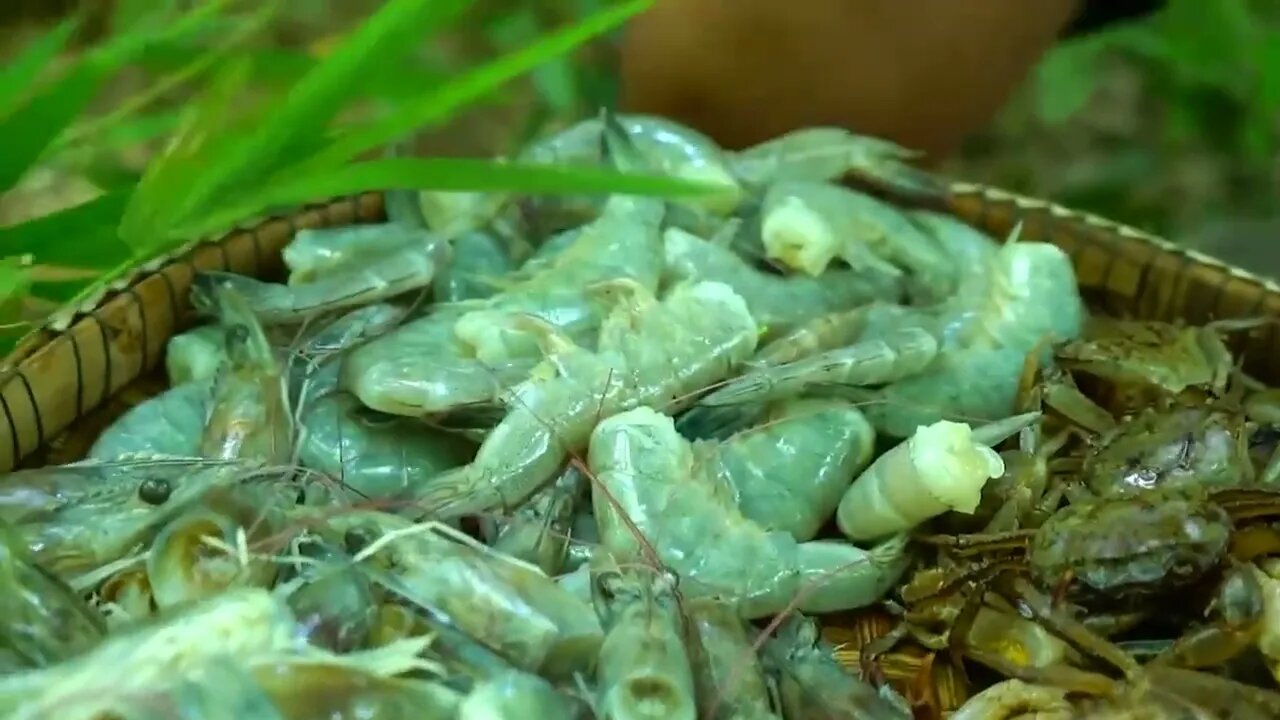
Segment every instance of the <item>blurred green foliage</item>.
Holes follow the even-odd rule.
[[[1170,0],[1165,10],[1151,17],[1061,44],[1044,59],[1024,89],[988,131],[975,138],[949,169],[953,174],[1044,197],[1145,228],[1190,245],[1213,245],[1214,228],[1230,221],[1280,218],[1280,18],[1280,4],[1270,0]]]

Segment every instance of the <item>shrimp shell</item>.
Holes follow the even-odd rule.
[[[818,277],[797,275],[787,276],[755,269],[731,250],[675,227],[666,229],[664,236],[665,260],[667,282],[706,280],[724,282],[744,298],[754,319],[773,336],[817,315],[853,308],[872,301],[896,301],[902,296],[902,283],[898,275],[848,270],[833,270]]]
[[[768,690],[760,663],[748,631],[749,627],[739,616],[732,604],[711,598],[697,598],[683,604],[697,635],[697,651],[693,656],[693,667],[703,711],[711,720],[779,720],[771,710]]]
[[[373,256],[397,253],[409,247],[421,245],[428,234],[407,224],[390,222],[381,224],[299,230],[282,251],[282,259],[289,272],[288,282],[290,286],[302,285],[340,274]]]
[[[593,598],[602,623],[607,629],[596,667],[598,713],[602,720],[647,720],[652,717],[676,720],[694,720],[697,716],[696,696],[692,668],[685,642],[684,621],[676,598],[672,579],[642,565],[622,567],[606,552],[593,559],[590,572]]]
[[[743,517],[726,488],[695,470],[691,444],[678,435],[670,418],[644,406],[601,421],[591,438],[587,459],[598,481],[593,487],[593,503],[603,546],[613,552],[634,553],[639,545],[632,526],[653,546],[660,560],[682,578],[685,596],[716,595],[737,603],[744,618],[758,618],[781,612],[796,604],[800,610],[827,612],[864,606],[880,599],[907,568],[906,538],[894,538],[867,552],[838,540],[799,542],[785,533],[768,531]]]
[[[701,443],[693,447],[699,466],[733,491],[736,503],[745,518],[768,530],[780,530],[801,541],[812,539],[835,511],[852,478],[866,468],[873,458],[875,431],[854,404],[839,400],[803,399],[776,404],[761,425],[718,443]]]
[[[765,668],[778,678],[783,713],[791,720],[911,720],[912,714],[905,700],[886,685],[878,691],[865,681],[846,672],[835,659],[832,647],[819,636],[816,624],[809,618],[797,614],[789,617],[779,626],[776,635],[765,643],[762,652]]]
[[[192,381],[201,380],[211,381],[217,376],[219,369],[226,361],[226,331],[217,325],[204,325],[184,333],[176,334],[168,341],[165,357],[166,371],[170,386],[178,386]]]

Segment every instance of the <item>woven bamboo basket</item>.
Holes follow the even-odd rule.
[[[282,249],[299,229],[384,220],[382,196],[369,194],[313,206],[210,241],[199,242],[135,272],[81,306],[66,308],[29,337],[0,365],[0,470],[69,462],[82,458],[100,431],[129,408],[165,387],[161,363],[168,338],[192,324],[187,293],[195,270],[223,270],[263,277],[280,275]],[[1121,317],[1202,323],[1213,319],[1280,316],[1280,285],[1135,229],[1049,203],[970,183],[944,183],[931,195],[896,199],[917,206],[947,212],[996,237],[1004,237],[1020,222],[1022,239],[1053,242],[1072,256],[1083,295],[1095,310]],[[961,669],[920,649],[908,647],[879,660],[885,675],[918,706],[932,715],[957,708],[969,695]],[[854,671],[858,665],[861,646],[891,629],[892,619],[878,610],[832,618],[823,632],[837,647],[839,659]],[[1233,349],[1256,378],[1280,385],[1280,364],[1271,361],[1280,351],[1280,327],[1269,325],[1256,334],[1235,338]]]

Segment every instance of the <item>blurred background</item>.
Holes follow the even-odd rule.
[[[943,169],[950,175],[1050,199],[1146,229],[1258,271],[1280,276],[1280,4],[1272,0],[1172,0],[1161,14],[1060,45],[1043,62],[994,124],[969,142],[961,155]],[[613,40],[605,39],[545,66],[419,139],[419,150],[440,155],[470,155],[508,152],[536,134],[589,113],[615,98]],[[478,0],[464,19],[427,41],[412,62],[372,79],[364,91],[385,108],[405,99],[404,77],[411,73],[447,75],[525,45],[541,35],[609,4],[603,0]],[[143,120],[118,128],[28,174],[20,187],[0,198],[0,226],[70,204],[105,183],[138,174],[177,115],[164,109],[181,105],[184,95],[177,90]],[[377,0],[290,0],[246,51],[253,55],[255,91],[282,92],[378,4]],[[1,58],[77,7],[88,14],[74,41],[88,44],[137,12],[147,3],[134,1],[8,0],[0,11]],[[183,60],[180,49],[157,47],[119,76],[95,103],[106,109]]]

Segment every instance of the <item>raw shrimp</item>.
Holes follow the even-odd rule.
[[[419,669],[424,663],[413,656],[413,649],[426,643],[402,643],[403,647],[386,647],[338,656],[317,651],[274,659],[269,656],[249,659],[251,680],[266,693],[287,718],[413,718],[423,720],[449,720],[460,717],[461,694],[436,680],[401,676],[407,670]]]
[[[952,295],[961,270],[932,235],[919,227],[897,208],[847,188],[823,182],[790,181],[773,184],[764,198],[761,232],[767,255],[787,267],[815,276],[823,272],[831,260],[838,257],[855,269],[894,273],[906,272],[913,300],[925,304],[939,302]]]
[[[755,321],[773,335],[791,328],[817,315],[853,308],[875,300],[893,302],[901,297],[902,285],[898,276],[885,273],[834,270],[819,277],[787,276],[757,270],[728,248],[696,236],[678,228],[668,228],[664,234],[665,259],[667,282],[707,280],[724,282],[746,299]]]
[[[776,636],[767,641],[761,650],[766,669],[777,677],[783,714],[790,720],[910,720],[913,716],[905,699],[898,695],[887,685],[878,690],[863,680],[848,673],[835,659],[833,648],[821,639],[815,621],[801,615],[791,615],[779,626]]]
[[[416,416],[439,413],[462,404],[493,401],[510,384],[523,380],[530,368],[541,358],[532,339],[522,345],[522,354],[513,353],[509,344],[509,317],[528,314],[541,318],[582,343],[595,333],[609,306],[604,299],[586,289],[593,284],[628,277],[652,291],[657,288],[662,262],[660,224],[664,207],[658,200],[613,195],[600,218],[581,231],[570,245],[542,270],[489,299],[449,305],[354,350],[343,365],[342,384],[368,407],[393,414]]]
[[[803,611],[824,612],[857,608],[876,602],[904,572],[908,563],[905,537],[895,538],[867,551],[841,541],[813,541],[800,543],[786,533],[767,530],[744,517],[726,487],[696,472],[692,445],[678,435],[670,418],[645,406],[602,421],[592,435],[587,459],[599,483],[593,489],[593,503],[603,547],[614,552],[634,552],[639,541],[633,533],[631,523],[654,547],[660,560],[682,578],[685,595],[715,595],[737,603],[744,617],[757,618],[779,613],[794,604]]]
[[[664,405],[682,400],[688,393],[723,378],[753,352],[758,331],[741,297],[723,284],[708,282],[676,288],[659,303],[633,282],[634,302],[620,302],[601,328],[600,353],[590,353],[553,334],[543,337],[552,346],[547,361],[534,371],[530,379],[513,390],[507,404],[509,412],[485,440],[471,464],[429,480],[414,492],[413,503],[427,514],[446,518],[496,510],[509,512],[557,475],[567,455],[585,447],[598,420],[639,405]]]
[[[282,482],[250,486],[246,485],[206,496],[206,501],[173,518],[156,534],[146,555],[145,567],[154,602],[162,610],[184,605],[213,596],[231,587],[244,585],[270,587],[276,578],[278,567],[271,559],[254,556],[239,557],[237,549],[243,537],[243,547],[256,546],[268,538],[283,523],[284,511],[297,502],[297,490]]]
[[[328,519],[327,529],[350,542],[352,532],[366,548],[356,556],[366,562],[374,580],[409,604],[445,614],[453,624],[524,669],[561,674],[589,666],[601,640],[601,630],[585,604],[567,593],[537,568],[502,555],[459,534],[431,525],[417,526],[398,516],[370,511],[355,511]]]
[[[89,650],[103,638],[106,628],[101,618],[67,585],[32,562],[27,549],[15,532],[5,525],[0,525],[0,674],[8,674],[22,669],[48,667]]]
[[[933,198],[946,189],[935,178],[905,163],[920,154],[886,140],[852,133],[845,129],[833,127],[814,127],[795,130],[728,156],[732,175],[745,185],[756,190],[781,181],[834,181],[848,175],[865,178],[898,191]]]
[[[931,425],[919,427],[912,436],[882,455],[853,482],[839,502],[837,522],[842,532],[853,540],[873,540],[910,530],[926,520],[950,511],[973,513],[980,501],[982,489],[989,479],[1001,476],[1005,469],[1001,456],[978,438],[968,424],[940,421]]]
[[[153,623],[108,638],[88,652],[54,666],[0,677],[0,711],[8,718],[69,717],[64,711],[70,699],[80,698],[77,709],[80,718],[104,717],[115,707],[118,697],[163,687],[183,676],[195,675],[209,665],[228,657],[244,658],[264,653],[299,649],[301,641],[295,635],[296,621],[281,598],[261,589],[233,589]]]
[[[216,325],[203,325],[187,332],[174,335],[167,344],[165,359],[167,377],[171,386],[178,386],[194,381],[205,380],[212,381],[226,360],[226,330]]]
[[[440,415],[462,407],[498,404],[504,390],[524,380],[541,359],[536,357],[514,359],[494,364],[485,364],[454,334],[454,325],[465,310],[456,306],[442,306],[423,318],[411,322],[354,350],[344,358],[339,371],[339,386],[354,395],[368,408],[385,413],[410,417]]]
[[[206,275],[232,287],[246,298],[253,312],[267,325],[295,322],[320,311],[342,309],[380,301],[429,286],[440,268],[448,263],[450,253],[449,244],[426,231],[417,231],[419,237],[412,243],[392,248],[388,251],[371,257],[361,257],[361,263],[298,285],[283,285],[264,282],[247,276],[223,272],[203,272],[198,275]]]
[[[206,378],[174,386],[131,408],[99,435],[87,454],[87,459],[110,460],[137,453],[185,457],[198,456],[213,395],[213,382]]]
[[[839,400],[805,399],[781,402],[769,411],[761,425],[717,443],[694,444],[695,462],[713,481],[730,489],[743,516],[766,530],[784,531],[799,541],[812,539],[835,510],[851,479],[865,469],[873,457],[875,432],[855,405]]]
[[[598,553],[590,565],[592,598],[606,633],[596,666],[597,712],[602,720],[696,720],[697,710],[694,679],[686,642],[687,632],[675,592],[675,579],[655,569],[635,562],[622,565],[610,553]]]
[[[852,344],[872,327],[885,327],[906,313],[899,309],[892,312],[888,306],[875,304],[819,317],[770,342],[760,350],[753,362],[764,366],[779,365]],[[943,247],[957,268],[986,268],[993,263],[1000,247],[991,238],[960,221],[948,216],[926,211],[915,211],[910,215],[914,221],[932,234]],[[967,297],[982,292],[985,276],[978,271],[961,276],[959,290]]]
[[[474,231],[460,235],[452,241],[452,260],[439,275],[434,284],[435,301],[444,303],[487,298],[497,293],[500,289],[496,279],[506,275],[514,269],[514,264],[502,241],[495,234],[479,231]]]
[[[284,370],[246,300],[229,286],[210,277],[197,275],[192,287],[193,302],[206,314],[216,314],[226,329],[228,359],[215,382],[209,411],[199,449],[200,456],[218,459],[254,459],[270,464],[283,464],[291,458],[294,431]]]
[[[1068,339],[1080,336],[1085,312],[1069,257],[1054,245],[1009,241],[983,272],[964,280],[952,299],[935,308],[907,308],[883,304],[867,309],[863,332],[855,344],[795,362],[752,371],[701,400],[704,405],[731,405],[794,395],[814,386],[837,386],[842,394],[869,403],[862,409],[878,431],[897,437],[908,437],[916,428],[942,419],[991,420],[1011,414],[1026,358],[1037,347],[1047,351],[1046,339]],[[859,386],[889,383],[879,390],[862,390]],[[935,339],[932,348],[925,334]]]
[[[647,168],[658,174],[720,186],[724,190],[688,203],[723,216],[734,210],[741,200],[741,189],[730,170],[728,158],[712,139],[697,131],[662,117],[638,114],[617,114],[608,119],[598,117],[585,120],[567,129],[532,144],[519,154],[519,159],[526,162],[555,165],[596,164],[601,157],[602,142],[607,134],[608,123],[615,121],[623,129]]]
[[[723,438],[749,425],[764,412],[765,403],[799,397],[818,391],[824,391],[849,383],[877,385],[925,371],[938,357],[938,342],[928,330],[909,326],[899,329],[888,329],[877,337],[869,338],[850,345],[782,365],[760,367],[726,383],[700,400],[697,406],[681,418],[680,429],[683,434],[695,438]],[[899,306],[883,306],[887,312]]]
[[[567,557],[570,526],[576,507],[586,485],[586,480],[579,469],[569,465],[557,480],[541,490],[515,511],[514,516],[504,523],[491,544],[495,550],[535,565],[551,576],[558,575],[563,568]]]
[[[212,488],[236,482],[243,469],[234,465],[179,458],[133,459],[113,461],[90,461],[9,473],[0,487],[0,518],[12,524],[31,550],[36,563],[63,578],[77,575],[118,559],[147,539],[162,525]]]
[[[288,580],[292,589],[288,596],[288,604],[305,629],[308,643],[339,653],[348,652],[367,645],[372,635],[377,614],[377,599],[371,580],[346,554],[333,545],[314,535],[306,534],[291,541],[294,556],[307,561],[296,563],[296,574]]]
[[[358,225],[336,228],[300,229],[282,251],[283,262],[289,271],[288,286],[295,287],[317,282],[328,277],[341,276],[375,256],[394,255],[411,248],[423,246],[430,235],[423,230],[404,223],[389,222],[375,225]]]
[[[510,671],[482,681],[466,696],[458,710],[457,720],[573,720],[581,715],[582,709],[580,704],[558,691],[545,680],[533,674],[517,671]]]
[[[475,445],[459,436],[434,429],[415,419],[378,413],[367,409],[354,397],[337,391],[323,396],[307,404],[302,421],[303,432],[299,447],[299,458],[304,466],[340,479],[345,486],[367,499],[380,500],[400,495],[421,478],[430,477],[468,462],[475,454]]]
[[[750,627],[741,618],[732,604],[713,598],[697,598],[684,603],[684,607],[696,633],[696,650],[693,654],[693,669],[703,716],[717,720],[779,720],[771,710],[768,691],[760,663],[748,631]]]

